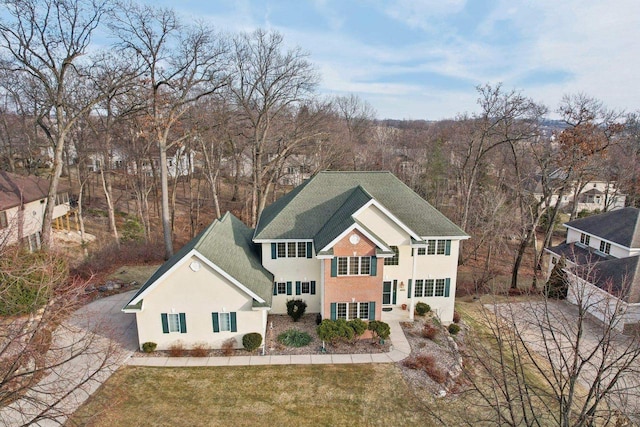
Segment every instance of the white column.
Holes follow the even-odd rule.
[[[411,280],[411,291],[409,294],[410,301],[409,310],[409,319],[413,321],[414,319],[415,297],[414,299],[415,289],[415,283],[416,269],[418,253],[418,247],[412,248],[413,262]]]

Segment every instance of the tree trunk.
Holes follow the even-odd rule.
[[[166,145],[164,142],[159,142],[159,150],[160,158],[159,163],[161,186],[161,219],[163,231],[163,236],[165,247],[165,259],[169,259],[173,254],[172,234],[171,225],[169,203],[168,177]]]
[[[112,200],[112,187],[110,175],[108,179],[104,173],[104,167],[100,169],[100,173],[108,211],[108,216],[109,224],[110,228],[113,233],[115,242],[118,247],[120,243],[115,217],[115,209]]]

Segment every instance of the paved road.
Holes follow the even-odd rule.
[[[29,425],[46,427],[62,425],[66,420],[68,415],[72,413],[120,366],[128,359],[137,346],[137,336],[134,314],[124,314],[119,310],[131,297],[135,290],[95,301],[83,307],[55,331],[52,340],[52,349],[47,355],[50,360],[67,360],[50,371],[26,396],[0,411],[0,425],[9,426]]]

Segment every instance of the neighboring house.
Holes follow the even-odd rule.
[[[380,320],[384,308],[399,310],[401,305],[407,305],[411,319],[416,301],[427,302],[445,324],[453,320],[459,243],[469,236],[389,172],[321,172],[294,189],[264,210],[253,234],[238,220],[229,214],[217,221],[162,266],[122,310],[136,313],[140,344],[149,341],[156,342],[161,349],[180,339],[187,347],[201,341],[215,348],[231,335],[239,346],[244,333],[258,331],[264,336],[266,331],[266,312],[286,314],[286,301],[297,297],[306,300],[308,313],[320,313],[323,318]],[[234,313],[235,326],[222,335],[215,329],[224,321],[219,313]]]
[[[33,176],[22,176],[6,172],[0,172],[0,246],[6,244],[14,244],[23,240],[30,251],[41,248],[41,233],[49,185],[49,180],[44,179]],[[53,220],[60,225],[60,220],[69,214],[70,208],[69,203],[68,188],[61,184],[56,199],[56,205],[53,212]]]
[[[615,181],[606,181],[592,180],[581,186],[576,182],[570,183],[564,190],[561,197],[559,190],[550,196],[549,206],[558,206],[561,208],[572,207],[578,190],[576,212],[585,211],[589,212],[600,211],[608,211],[622,208],[625,206],[626,196],[620,193]],[[540,201],[544,198],[539,178],[533,182],[531,191],[536,200]],[[557,170],[551,174],[550,179],[555,180],[561,180],[564,175],[563,170]]]
[[[182,176],[186,176],[195,171],[195,152],[179,146],[178,148],[170,150],[167,154],[167,166],[168,176],[172,178]],[[138,170],[138,164],[119,152],[119,150],[113,150],[111,157],[111,170],[125,170],[130,174],[136,174]],[[87,156],[87,170],[94,172],[99,172],[107,161],[104,154],[100,152],[92,153]],[[152,176],[153,170],[159,167],[159,156],[153,156],[150,158],[145,158],[140,161],[139,166],[142,173],[148,176]]]
[[[567,237],[565,242],[557,246],[547,249],[550,259],[548,274],[562,257],[566,260],[566,268],[571,284],[568,299],[574,304],[580,296],[590,313],[605,322],[614,314],[620,315],[620,322],[615,327],[622,329],[627,325],[634,325],[640,321],[640,212],[638,208],[628,207],[579,219],[564,224],[567,229]]]

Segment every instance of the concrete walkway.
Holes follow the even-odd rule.
[[[128,359],[127,364],[137,366],[162,367],[193,367],[216,366],[242,366],[265,365],[319,364],[353,364],[376,363],[395,363],[408,357],[411,351],[410,346],[399,323],[408,320],[408,312],[395,307],[391,312],[383,312],[382,319],[390,325],[391,333],[390,338],[391,344],[391,351],[384,353],[358,354],[326,354],[292,355],[239,356],[227,357],[221,356],[207,357],[132,357]]]

